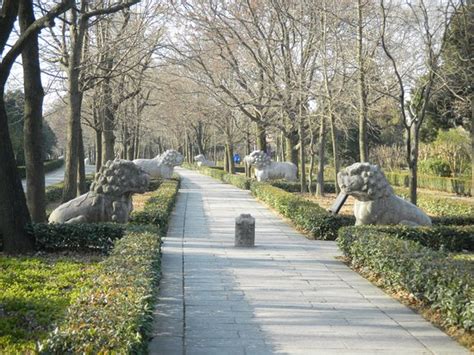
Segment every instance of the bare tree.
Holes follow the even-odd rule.
[[[404,12],[405,17],[394,17],[393,13],[397,7],[400,8],[400,4],[380,0],[380,6],[382,17],[382,25],[381,32],[382,48],[392,64],[394,74],[397,79],[399,87],[399,94],[397,98],[400,108],[401,119],[406,132],[406,158],[410,173],[410,201],[416,205],[417,199],[417,175],[419,140],[419,133],[425,118],[433,87],[440,61],[440,56],[445,44],[446,34],[450,19],[449,12],[449,6],[438,8],[426,3],[422,0],[407,4],[408,8],[401,7]],[[411,59],[417,61],[411,66],[416,67],[421,61],[424,73],[418,81],[414,81],[408,74],[420,74],[418,73],[405,73],[401,70],[402,66],[402,60],[396,57],[391,48],[391,43],[395,42],[393,38],[389,37],[388,31],[389,21],[395,22],[395,18],[401,18],[405,21],[406,15],[410,15],[411,25],[405,22],[403,27],[407,28],[420,37],[423,44],[420,53],[414,53]],[[412,90],[410,100],[407,100],[406,90],[411,86]],[[403,29],[399,26],[398,30]]]

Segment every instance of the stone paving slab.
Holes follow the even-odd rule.
[[[335,258],[340,252],[334,242],[308,240],[271,211],[257,201],[247,192],[186,169],[177,169],[182,178],[182,184],[162,250],[162,277],[154,316],[153,337],[148,345],[150,354],[217,354],[221,355],[244,354],[468,354],[469,352],[417,314],[390,297]],[[234,219],[241,213],[251,213],[256,219],[256,248],[234,248]]]

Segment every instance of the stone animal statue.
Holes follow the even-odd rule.
[[[195,155],[194,159],[199,167],[203,166],[214,167],[216,166],[215,162],[206,159],[206,157],[202,154],[200,154],[196,156]]]
[[[131,162],[117,159],[112,161],[108,161],[95,176],[90,188],[89,192],[61,205],[52,212],[49,218],[49,223],[80,223],[111,222],[126,223],[133,208],[132,203],[132,194],[137,193],[144,193],[147,189],[149,182],[149,178],[148,174]]]
[[[337,178],[338,183],[343,193],[353,196],[355,198],[354,213],[356,220],[356,225],[374,224],[375,225],[385,225],[402,224],[412,226],[431,226],[431,220],[425,213],[416,206],[409,202],[395,195],[393,190],[380,168],[376,165],[368,163],[355,163],[338,173]]]
[[[255,150],[249,155],[244,158],[245,162],[255,167],[255,175],[258,181],[264,181],[276,179],[284,179],[290,181],[297,181],[297,169],[296,165],[290,162],[273,162],[269,156],[264,152],[259,150]]]
[[[152,159],[139,159],[133,160],[133,164],[134,163],[145,171],[153,178],[171,178],[173,174],[174,167],[183,164],[184,157],[180,153],[175,150],[166,150],[163,154],[159,155]]]

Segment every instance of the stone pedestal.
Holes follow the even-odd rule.
[[[235,247],[255,247],[255,219],[249,214],[242,214],[236,218],[235,223]]]

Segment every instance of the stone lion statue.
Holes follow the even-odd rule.
[[[133,208],[132,203],[132,194],[137,193],[144,193],[147,189],[149,182],[149,178],[148,174],[131,162],[117,159],[112,161],[108,161],[95,176],[90,188],[89,192],[61,205],[52,212],[49,218],[49,223],[77,223],[112,222],[126,223]]]
[[[206,157],[202,154],[200,154],[196,156],[195,155],[194,159],[199,167],[204,166],[214,167],[216,166],[215,162],[206,159]]]
[[[153,178],[171,178],[173,174],[174,168],[176,166],[180,166],[183,162],[184,158],[178,151],[174,150],[166,150],[163,154],[159,155],[152,159],[137,159],[132,161],[146,172]]]
[[[244,158],[245,162],[255,167],[255,174],[258,182],[276,179],[284,179],[290,181],[297,181],[297,169],[296,165],[290,162],[273,162],[269,156],[264,152],[259,150],[255,150],[249,155]]]
[[[356,218],[356,225],[372,224],[379,225],[386,225],[401,224],[413,226],[431,226],[431,220],[425,213],[416,206],[409,202],[395,195],[393,189],[378,166],[367,163],[355,163],[338,173],[337,180],[342,192],[352,196],[356,199],[354,207],[354,214]]]

